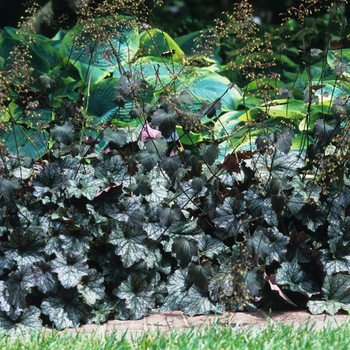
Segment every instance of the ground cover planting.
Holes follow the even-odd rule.
[[[249,1],[237,2],[231,12],[202,30],[172,37],[151,15],[160,2],[111,1],[77,8],[77,22],[49,37],[31,31],[31,20],[25,19],[19,28],[5,27],[0,34],[0,326],[7,333],[16,334],[51,325],[58,329],[75,327],[83,323],[102,323],[110,319],[139,319],[152,312],[181,310],[188,315],[285,307],[306,308],[313,314],[350,311],[349,163],[349,54],[345,1],[319,1],[313,0],[285,10],[278,30],[259,25]]]

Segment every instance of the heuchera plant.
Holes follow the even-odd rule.
[[[3,29],[0,48],[2,109],[1,113],[3,145],[0,150],[0,326],[9,333],[14,334],[52,324],[59,329],[77,326],[82,323],[102,323],[111,318],[138,319],[151,312],[180,310],[189,315],[236,310],[253,310],[257,307],[308,307],[312,313],[349,311],[349,212],[350,198],[348,188],[348,105],[345,70],[338,71],[346,62],[346,50],[328,52],[327,68],[318,74],[323,83],[316,85],[302,74],[297,87],[287,80],[279,85],[277,96],[268,101],[249,95],[258,88],[253,82],[240,90],[221,74],[217,55],[192,57],[181,49],[191,37],[174,40],[158,29],[140,29],[132,17],[119,17],[114,28],[98,21],[98,25],[109,35],[94,45],[80,23],[70,31],[60,31],[52,40],[32,34],[24,35],[11,28]],[[26,56],[14,56],[21,44]],[[26,65],[24,70],[18,70],[18,61]]]

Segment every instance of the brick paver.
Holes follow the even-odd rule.
[[[154,313],[140,320],[131,320],[123,321],[117,320],[109,321],[102,325],[84,325],[75,330],[65,330],[69,332],[84,332],[88,334],[99,335],[107,335],[116,332],[120,337],[124,335],[128,338],[136,338],[145,332],[154,331],[170,332],[174,330],[184,330],[189,327],[200,327],[213,325],[215,323],[225,326],[230,326],[245,329],[253,327],[263,328],[270,324],[282,323],[295,326],[296,327],[308,325],[314,329],[319,329],[326,326],[336,327],[350,320],[348,315],[344,314],[340,314],[335,316],[323,315],[313,315],[304,311],[289,311],[285,312],[277,311],[269,313],[267,311],[259,310],[253,313],[239,312],[232,312],[221,315],[202,315],[191,317],[184,315],[181,311]]]

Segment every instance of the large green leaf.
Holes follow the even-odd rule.
[[[336,74],[340,76],[343,75],[347,77],[350,75],[348,66],[350,61],[350,51],[349,47],[341,50],[328,50],[327,55],[327,62],[330,67],[336,72]]]
[[[212,45],[210,53],[207,48],[208,44],[205,42],[210,34],[210,30],[206,31],[199,30],[201,31],[197,31],[178,37],[174,38],[175,41],[180,47],[186,55],[192,59],[204,59],[211,63],[215,63],[220,64],[222,61],[221,57],[218,54],[220,47]],[[200,47],[197,50],[196,47]]]
[[[155,28],[148,30],[144,31],[140,36],[140,46],[141,52],[144,56],[148,56],[161,57],[165,60],[173,61],[177,62],[182,63],[184,59],[184,53],[176,43],[167,33]],[[167,55],[163,53],[167,52],[172,50],[176,51],[171,55]]]
[[[209,100],[207,101],[214,102],[219,98],[221,102],[221,107],[222,111],[231,111],[236,109],[242,97],[241,93],[237,87],[231,84],[231,83],[227,78],[220,75],[214,72],[208,71],[204,69],[199,71],[199,77],[192,81],[188,87],[188,91],[196,97],[200,101]]]
[[[139,48],[139,40],[138,27],[135,20],[129,17],[121,17],[117,19],[111,15],[108,25],[106,19],[95,19],[95,24],[102,33],[108,36],[108,41],[101,43],[95,43],[93,38],[87,34],[81,35],[85,30],[84,25],[78,24],[66,34],[62,41],[60,48],[60,55],[64,61],[66,61],[73,65],[79,72],[81,79],[87,84],[94,84],[100,81],[114,71],[116,67],[120,67],[132,60]]]
[[[15,154],[22,154],[27,157],[35,159],[39,159],[45,154],[47,150],[49,145],[48,141],[49,139],[49,135],[47,131],[43,130],[39,130],[31,129],[27,130],[23,127],[19,125],[14,125],[11,130],[5,132],[0,135],[0,139],[3,145],[7,146],[9,150]]]
[[[33,34],[25,33],[25,35],[31,37],[31,41],[29,44],[23,33],[16,28],[9,27],[5,27],[2,31],[0,38],[0,56],[4,57],[6,63],[10,63],[10,53],[16,45],[21,51],[21,44],[27,44],[28,46],[30,58],[27,54],[29,67],[32,67],[36,72],[45,73],[49,71],[51,62],[55,66],[57,62],[57,55],[52,48],[49,43],[49,39]],[[26,49],[23,49],[23,55],[25,56]],[[23,69],[20,65],[18,69]]]
[[[97,84],[92,85],[89,89],[90,96],[88,106],[88,114],[91,116],[103,117],[106,113],[112,110],[115,110],[115,114],[117,114],[117,110],[115,102],[113,101],[115,94],[115,86],[119,80],[115,78],[108,78],[101,81]]]

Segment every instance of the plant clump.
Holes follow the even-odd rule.
[[[236,4],[232,14],[227,14],[227,26],[219,19],[211,29],[174,38],[160,29],[148,25],[146,16],[153,11],[142,2],[113,1],[79,8],[77,23],[70,29],[61,29],[52,39],[7,26],[0,35],[0,203],[0,325],[7,333],[14,334],[52,324],[59,330],[85,323],[101,323],[111,319],[139,319],[152,312],[180,310],[189,315],[270,308],[307,307],[314,314],[349,311],[349,165],[348,48],[337,46],[329,35],[323,48],[312,46],[309,23],[320,25],[311,15],[316,7],[325,12],[318,20],[329,24],[333,33],[345,35],[338,10],[343,13],[342,1],[325,7],[318,1],[303,1],[303,6],[289,10],[279,36],[263,30],[254,18],[253,8],[246,0]],[[278,41],[292,28],[301,32],[301,58]],[[297,42],[289,33],[283,39]]]

